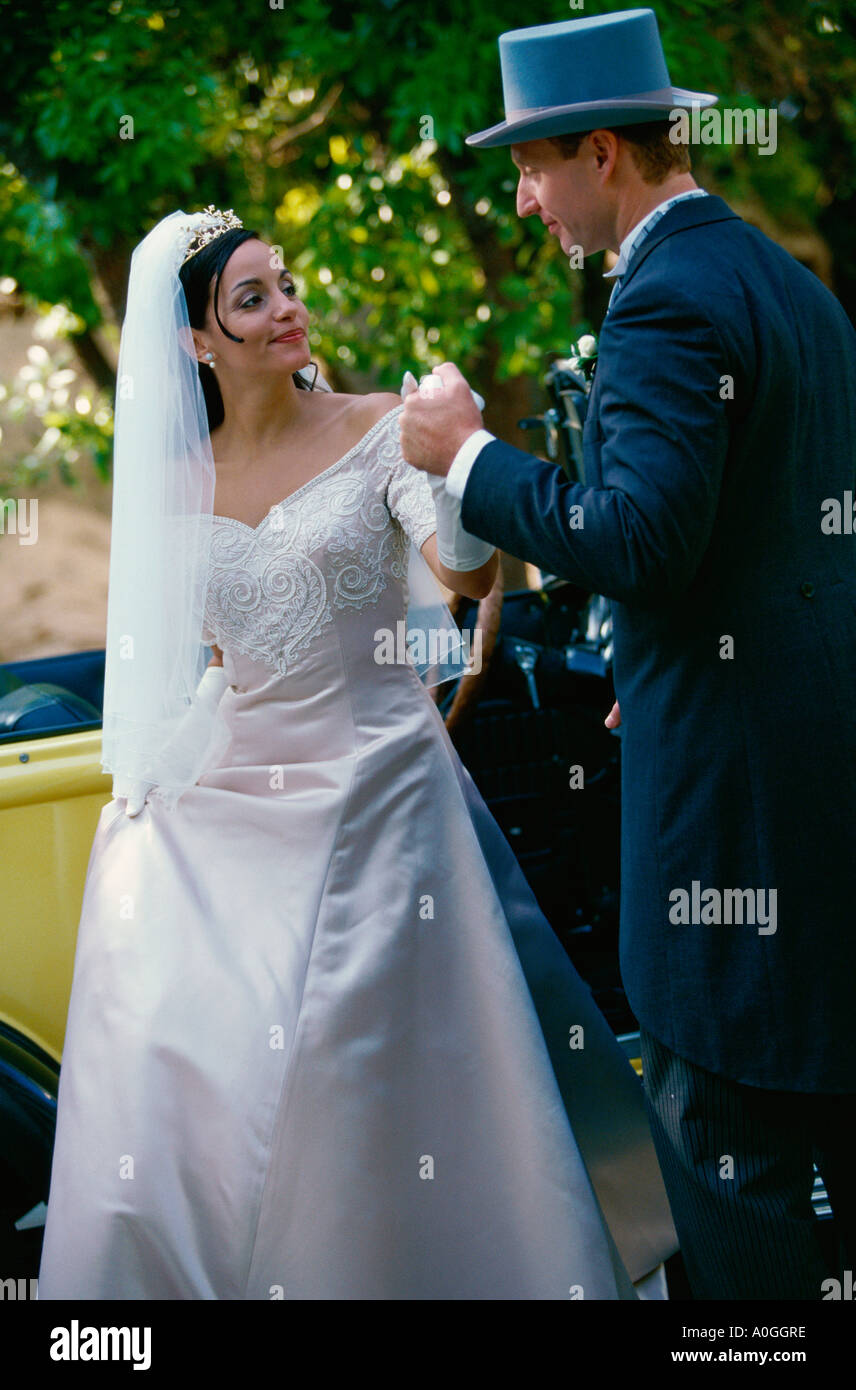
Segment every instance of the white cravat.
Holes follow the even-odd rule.
[[[604,273],[604,278],[617,278],[607,309],[608,313],[620,286],[621,278],[628,268],[633,253],[665,213],[676,203],[686,199],[708,196],[704,189],[693,189],[665,200],[642,218],[627,234],[621,242],[618,259],[612,269]],[[451,465],[445,481],[446,490],[458,499],[462,499],[468,477],[476,458],[486,444],[497,438],[486,429],[480,429],[471,434],[458,451]]]

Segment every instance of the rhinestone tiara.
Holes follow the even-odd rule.
[[[184,225],[181,230],[192,235],[182,262],[184,264],[210,242],[232,228],[242,228],[243,224],[240,218],[235,215],[232,209],[220,211],[211,204],[204,209],[202,215],[208,220],[196,226]]]

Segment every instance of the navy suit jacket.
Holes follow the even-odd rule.
[[[604,323],[584,434],[584,484],[570,484],[559,468],[496,440],[483,447],[469,475],[461,507],[466,530],[614,602],[614,680],[622,716],[621,969],[628,998],[641,1024],[674,1051],[715,1073],[759,1087],[800,1091],[856,1092],[856,542],[852,503],[856,488],[856,334],[838,302],[816,277],[714,195],[672,207],[637,248]]]

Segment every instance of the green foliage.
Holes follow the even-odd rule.
[[[113,410],[105,392],[90,393],[82,388],[79,367],[67,336],[75,321],[61,306],[55,306],[39,320],[39,341],[29,347],[27,359],[9,386],[0,383],[0,419],[5,426],[25,419],[39,436],[31,449],[15,460],[4,458],[0,466],[0,493],[26,493],[33,485],[45,481],[55,467],[66,482],[73,482],[79,459],[90,458],[100,476],[106,481],[110,475]]]
[[[29,295],[47,305],[65,303],[81,319],[81,324],[94,325],[100,320],[101,314],[93,296],[90,281],[91,269],[81,252],[75,229],[70,223],[71,210],[68,205],[37,194],[13,165],[0,166],[0,225],[2,229],[2,271],[26,287]]]

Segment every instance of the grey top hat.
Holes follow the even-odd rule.
[[[547,137],[667,118],[672,109],[714,106],[719,97],[671,86],[654,11],[650,9],[633,9],[590,18],[566,21],[509,31],[498,36],[506,120],[467,137],[466,144],[481,147],[508,145]]]

